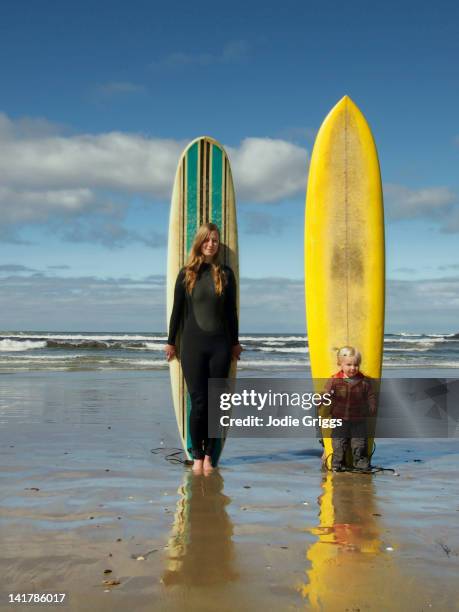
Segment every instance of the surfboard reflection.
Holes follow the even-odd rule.
[[[322,484],[323,492],[319,499],[319,525],[309,531],[319,538],[309,549],[306,555],[311,567],[307,571],[308,581],[300,586],[300,591],[314,609],[334,610],[341,609],[357,609],[365,602],[371,602],[374,594],[374,589],[378,589],[378,571],[375,559],[382,551],[377,508],[374,497],[374,484],[371,477],[328,473]]]
[[[177,585],[204,586],[225,583],[236,579],[238,575],[234,568],[234,554],[232,538],[233,526],[225,509],[231,499],[223,494],[223,477],[216,471],[207,476],[197,476],[190,471],[185,475],[183,483],[179,490],[180,496],[177,506],[172,533],[168,543],[169,555],[166,569],[161,581],[167,586]]]

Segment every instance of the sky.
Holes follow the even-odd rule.
[[[305,332],[303,240],[304,203],[309,161],[317,131],[326,115],[342,96],[348,94],[364,113],[373,132],[379,154],[385,199],[387,288],[386,332],[459,332],[459,130],[457,109],[459,105],[459,5],[455,2],[322,2],[298,1],[159,3],[139,1],[3,1],[0,28],[0,277],[0,330],[135,331],[165,331],[165,282],[169,205],[175,169],[183,147],[198,135],[211,135],[225,146],[232,165],[238,208],[241,286],[241,332]]]

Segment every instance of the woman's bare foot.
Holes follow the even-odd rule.
[[[202,474],[203,468],[203,460],[201,459],[194,459],[193,465],[192,468],[193,473],[198,474]]]
[[[204,459],[203,468],[206,473],[213,471],[212,460],[210,456],[208,455],[206,455]]]

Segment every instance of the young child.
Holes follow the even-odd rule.
[[[342,420],[342,426],[332,430],[332,446],[333,450],[332,471],[343,471],[345,467],[345,456],[350,442],[354,468],[366,470],[370,465],[367,449],[367,440],[366,417],[376,415],[376,397],[371,380],[359,371],[361,360],[361,355],[355,347],[346,346],[337,351],[337,363],[341,369],[327,381],[325,392],[332,394],[331,416]]]

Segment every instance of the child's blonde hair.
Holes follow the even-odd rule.
[[[362,358],[361,354],[355,347],[349,346],[345,346],[338,349],[337,354],[337,365],[341,365],[342,360],[347,357],[352,357],[356,359],[358,364],[360,365]]]

